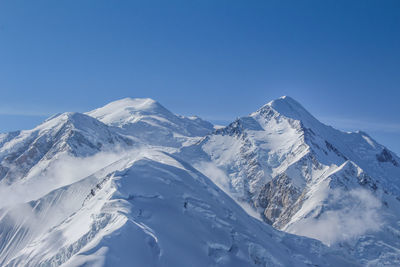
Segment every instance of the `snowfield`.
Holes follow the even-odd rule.
[[[0,134],[0,266],[396,266],[400,265],[400,158],[365,133],[344,133],[321,123],[290,97],[282,97],[263,106],[259,110],[224,127],[217,127],[197,117],[186,117],[174,114],[152,99],[123,99],[86,113],[66,113],[53,116],[34,129]]]

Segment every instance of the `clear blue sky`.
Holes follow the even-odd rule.
[[[86,111],[123,97],[152,97],[174,112],[186,115],[196,114],[214,122],[226,122],[255,110],[263,104],[282,95],[290,95],[301,103],[320,120],[344,130],[363,129],[400,155],[400,0],[362,0],[268,1],[202,0],[84,1],[34,1],[6,0],[0,3],[0,131],[30,128],[52,113],[67,111]]]

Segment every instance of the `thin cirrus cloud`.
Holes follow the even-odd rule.
[[[400,123],[386,122],[381,122],[361,120],[357,119],[342,118],[326,117],[322,117],[321,121],[336,128],[347,130],[352,130],[350,131],[359,130],[370,131],[388,133],[400,133]]]
[[[8,132],[26,129],[31,129],[35,127],[41,123],[46,119],[52,115],[44,112],[35,112],[23,110],[19,111],[8,109],[0,109],[0,133]]]
[[[52,113],[46,112],[37,111],[21,110],[6,109],[2,108],[4,109],[0,109],[0,115],[5,116],[30,116],[34,117],[43,116],[51,116]]]

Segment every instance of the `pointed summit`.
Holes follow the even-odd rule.
[[[283,96],[266,104],[257,111],[256,113],[267,110],[272,110],[288,118],[300,121],[308,127],[314,126],[319,126],[322,124],[310,113],[298,102],[294,99],[289,96]]]
[[[297,109],[300,109],[306,111],[299,102],[289,96],[283,96],[270,102],[266,104],[268,105],[275,108],[276,109],[278,109],[290,107]]]

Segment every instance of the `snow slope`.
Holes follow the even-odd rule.
[[[1,235],[0,260],[2,266],[199,266],[307,266],[311,263],[323,266],[352,266],[351,260],[342,258],[317,241],[279,232],[267,225],[251,217],[207,178],[186,163],[164,152],[143,149],[108,166],[102,170],[75,183],[55,190],[37,200],[1,211],[0,230],[7,235]],[[25,212],[30,207],[30,213]]]
[[[173,114],[154,100],[126,98],[87,113],[66,113],[57,115],[31,130],[0,134],[0,266],[263,266],[307,266],[400,265],[400,172],[400,158],[363,132],[344,133],[321,123],[291,97],[283,97],[265,105],[255,112],[224,127],[214,129],[213,125],[196,117],[189,118]],[[280,232],[272,227],[288,232]]]
[[[84,114],[76,113],[63,113],[50,118],[34,129],[0,135],[0,184],[11,184],[24,178],[36,172],[43,172],[44,168],[63,155],[70,155],[75,157],[79,157],[93,155],[101,151],[113,150],[118,146],[124,147],[128,146],[132,146],[134,142],[131,138],[123,136],[109,129],[109,127],[97,120]],[[40,166],[43,169],[34,169]]]
[[[134,136],[146,144],[166,146],[179,147],[185,142],[189,142],[196,137],[202,137],[213,130],[213,125],[197,117],[187,117],[176,115],[172,113],[157,102],[148,98],[127,98],[106,104],[105,106],[86,113],[91,116],[99,120],[108,125],[116,127],[123,133],[129,135]]]
[[[249,116],[240,118],[226,127],[206,136],[196,144],[182,148],[178,155],[187,160],[199,170],[207,175],[237,201],[248,203],[262,216],[265,221],[282,230],[319,239],[329,245],[346,247],[351,249],[362,264],[400,265],[400,235],[395,231],[396,238],[392,238],[394,230],[400,225],[400,179],[399,158],[390,150],[379,144],[364,132],[345,133],[323,124],[316,119],[297,102],[289,97],[283,97],[265,105]]]

